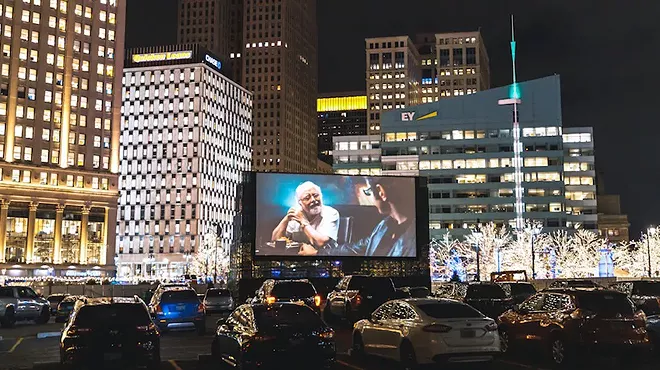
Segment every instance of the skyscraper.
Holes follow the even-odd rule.
[[[236,193],[244,171],[250,171],[251,114],[252,99],[250,93],[222,74],[222,66],[215,55],[194,44],[128,50],[124,73],[123,104],[123,124],[121,134],[122,163],[121,167],[117,254],[118,277],[169,278],[190,272],[191,257],[208,245],[208,237],[219,240],[219,246],[228,247],[234,231],[234,218],[237,212]],[[217,236],[218,225],[222,234]]]
[[[229,56],[230,42],[230,0],[178,0],[178,15],[177,44],[188,44],[195,43],[218,55],[224,61]]]
[[[325,94],[317,99],[318,123],[318,141],[319,159],[329,164],[331,171],[333,160],[332,154],[333,148],[333,138],[341,136],[366,135],[367,131],[367,99],[363,92],[357,92],[353,93],[333,94]]]
[[[2,30],[2,53],[0,57],[0,196],[0,266],[21,264],[20,273],[27,274],[29,270],[43,269],[58,275],[100,275],[113,270],[116,214],[118,191],[120,106],[124,40],[125,0],[84,1],[80,0],[16,0],[0,3],[0,26]],[[78,265],[97,265],[89,269]]]
[[[317,170],[317,116],[316,109],[317,87],[317,48],[316,5],[314,0],[285,0],[277,1],[245,1],[243,12],[243,27],[244,51],[242,56],[243,64],[243,86],[254,93],[253,169],[260,171],[312,172]]]

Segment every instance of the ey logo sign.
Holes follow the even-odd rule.
[[[421,116],[416,119],[414,118],[416,113],[414,112],[402,112],[401,115],[401,120],[404,121],[412,121],[417,120],[417,121],[435,117],[437,117],[438,113],[439,112],[435,111],[422,116]]]

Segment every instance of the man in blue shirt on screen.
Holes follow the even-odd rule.
[[[415,204],[415,197],[414,188],[410,187],[406,179],[382,177],[374,179],[367,179],[367,186],[362,190],[365,195],[372,198],[379,213],[386,216],[373,230],[368,238],[331,250],[323,250],[328,255],[353,255],[369,257],[416,257],[416,233],[414,216]]]
[[[272,240],[276,240],[280,238],[285,237],[293,241],[303,243],[301,247],[310,255],[316,254],[317,249],[331,246],[335,246],[338,234],[339,220],[339,212],[335,209],[329,206],[323,204],[323,199],[320,187],[312,182],[308,181],[301,184],[296,188],[295,193],[298,203],[298,207],[291,208],[272,232]]]

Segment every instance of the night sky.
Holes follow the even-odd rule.
[[[631,222],[631,238],[637,238],[640,231],[650,225],[660,223],[660,198],[655,190],[660,180],[660,146],[656,140],[660,135],[660,123],[657,115],[660,56],[660,22],[656,22],[660,9],[659,1],[573,0],[412,0],[318,0],[319,51],[319,92],[365,91],[365,61],[364,38],[430,32],[470,31],[481,28],[490,59],[492,86],[496,87],[510,83],[511,77],[509,49],[510,28],[508,15],[515,14],[518,46],[518,77],[522,81],[559,73],[562,77],[563,126],[593,126],[595,131],[596,166],[605,183],[606,193],[621,195],[623,212],[627,213]],[[176,43],[176,0],[128,0],[127,47]]]

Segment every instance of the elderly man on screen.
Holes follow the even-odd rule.
[[[339,223],[339,215],[338,211],[331,207],[323,204],[321,188],[312,182],[308,181],[299,185],[295,191],[298,207],[291,208],[272,232],[272,240],[276,240],[280,238],[285,237],[297,242],[303,243],[298,255],[316,255],[319,249],[336,245]]]

